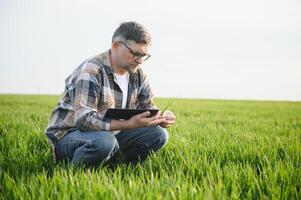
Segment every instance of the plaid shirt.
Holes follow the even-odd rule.
[[[56,142],[65,135],[67,134],[70,129],[78,129],[82,131],[97,130],[110,130],[110,126],[111,120],[104,117],[105,113],[108,108],[121,108],[123,96],[121,90],[115,81],[115,77],[109,60],[110,50],[84,61],[65,81],[65,90],[62,94],[60,100],[51,115],[48,126],[46,130],[46,134],[53,147]],[[146,109],[155,108],[153,101],[153,95],[147,78],[140,67],[136,72],[130,74],[129,79],[128,92],[126,108],[137,109],[137,108]]]

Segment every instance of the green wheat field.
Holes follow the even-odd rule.
[[[44,133],[49,117],[60,96],[0,95],[0,199],[171,199],[301,199],[301,102],[242,101],[235,101],[184,99],[176,99],[170,108],[177,115],[177,124],[169,130],[170,137],[167,145],[160,152],[154,153],[143,163],[135,166],[120,164],[113,168],[102,166],[96,169],[75,168],[62,163],[54,164],[51,157],[51,152]],[[162,108],[168,103],[168,99],[156,99],[157,106]]]

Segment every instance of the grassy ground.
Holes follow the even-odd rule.
[[[187,100],[177,99],[171,107],[177,117],[177,124],[169,130],[170,136],[168,145],[158,153],[154,154],[145,162],[136,166],[118,165],[114,170],[102,167],[95,170],[75,169],[62,164],[54,165],[51,158],[50,151],[44,132],[50,114],[57,102],[59,96],[28,96],[0,95],[0,199],[119,199],[301,199],[301,102],[266,102],[244,101]],[[156,99],[157,105],[163,108],[167,103],[168,99]]]

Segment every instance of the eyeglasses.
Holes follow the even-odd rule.
[[[130,52],[133,56],[133,59],[136,60],[142,58],[143,61],[145,61],[149,59],[151,55],[138,52],[133,51],[132,49],[123,42],[121,41],[117,41],[120,43],[124,45]]]

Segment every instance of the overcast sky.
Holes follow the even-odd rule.
[[[144,70],[148,73],[155,95],[161,97],[178,97],[232,99],[301,100],[301,1],[295,0],[243,0],[177,1],[173,0],[155,1],[145,1],[55,0],[0,0],[0,93],[60,94],[64,88],[64,79],[83,61],[110,48],[112,34],[121,22],[132,20],[144,24],[153,36],[153,44],[151,50],[152,57],[143,66]]]

